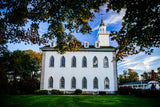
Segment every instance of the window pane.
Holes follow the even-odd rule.
[[[104,83],[104,88],[109,88],[109,80],[106,76]]]
[[[72,84],[71,88],[76,88],[76,80],[74,76],[71,81],[71,86]]]
[[[72,67],[76,67],[76,57],[74,55],[72,58]]]
[[[104,68],[110,67],[107,65],[109,65],[108,62],[108,58],[106,56],[104,59]]]
[[[66,57],[62,56],[61,61],[61,67],[65,67],[65,58]]]
[[[83,90],[85,88],[87,88],[87,79],[84,77],[82,81],[82,86]]]
[[[98,67],[98,61],[97,57],[94,57],[93,60],[93,67]]]
[[[63,76],[60,81],[60,88],[65,88],[65,81]]]
[[[50,61],[50,66],[53,67],[54,65],[54,58],[55,57],[51,56]]]
[[[53,88],[53,78],[51,76],[49,79],[49,88]]]
[[[82,60],[82,67],[87,67],[87,58],[84,56]]]
[[[93,88],[98,88],[98,79],[95,77],[93,81]]]

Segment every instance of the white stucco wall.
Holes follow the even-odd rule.
[[[52,90],[48,88],[48,80],[52,75],[53,79],[53,89],[56,89],[64,91],[74,91],[75,89],[71,89],[71,81],[72,77],[75,77],[76,79],[76,89],[81,89],[81,90],[86,91],[117,91],[117,89],[115,86],[117,80],[115,81],[116,72],[117,71],[112,68],[115,67],[113,62],[112,61],[114,52],[71,52],[67,52],[64,54],[59,54],[55,51],[44,51],[43,54],[43,58],[44,56],[42,63],[42,68],[41,85],[41,89],[44,90]],[[108,68],[104,68],[103,65],[103,60],[105,56],[107,56],[109,61],[109,66]],[[105,89],[104,86],[104,80],[107,76],[108,77],[110,84],[109,89]],[[65,80],[65,89],[60,89],[60,78],[63,76]],[[95,55],[98,59],[98,68],[93,68],[93,58]],[[86,77],[87,81],[87,89],[82,89],[82,79],[84,77]],[[93,80],[96,76],[98,80],[98,89],[93,89]],[[87,60],[87,67],[85,68],[82,67],[82,60],[83,56],[86,56]],[[63,55],[65,58],[65,67],[60,67],[60,60]],[[71,60],[74,55],[76,58],[76,67],[71,67]],[[49,67],[50,59],[51,56],[54,56],[54,62],[55,60],[54,67]]]

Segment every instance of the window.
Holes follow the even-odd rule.
[[[98,67],[98,60],[96,56],[93,58],[93,67]]]
[[[76,57],[74,55],[72,58],[72,63],[71,61],[72,64],[71,65],[72,67],[76,67]]]
[[[65,58],[66,57],[62,56],[61,61],[61,67],[65,67]]]
[[[71,88],[75,89],[76,87],[76,80],[74,76],[71,80]]]
[[[49,79],[49,88],[53,88],[53,78],[51,76]]]
[[[93,81],[93,87],[94,89],[98,89],[98,80],[96,76]]]
[[[87,79],[84,77],[82,80],[82,89],[87,89]]]
[[[60,80],[60,88],[62,88],[60,89],[65,88],[65,80],[63,76]]]
[[[97,43],[97,48],[99,48],[99,43]]]
[[[109,67],[108,60],[108,59],[105,55],[104,60],[104,68],[108,68]]]
[[[50,61],[50,67],[54,67],[54,58],[55,57],[51,56]]]
[[[54,43],[52,41],[51,44],[52,48],[54,45]]]
[[[84,41],[84,48],[88,48],[89,46],[89,42],[88,41]]]
[[[107,76],[104,81],[104,87],[105,89],[109,89],[109,80]]]
[[[96,41],[95,44],[95,48],[99,48],[100,47],[99,42],[100,41]]]
[[[87,67],[87,58],[84,56],[82,59],[82,67]]]

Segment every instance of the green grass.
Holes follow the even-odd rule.
[[[61,96],[43,95],[3,95],[5,96],[0,96],[0,106],[3,107],[29,107],[27,106],[36,107],[74,107],[106,107],[110,106],[123,107],[153,107],[155,106],[160,107],[160,98],[139,98],[131,96],[93,96]]]

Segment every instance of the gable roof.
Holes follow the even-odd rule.
[[[125,83],[121,86],[126,85],[134,85],[143,84],[147,84],[151,81],[144,81],[142,82],[135,82]]]
[[[88,48],[84,48],[84,46],[83,46],[80,48],[78,48],[80,49],[76,51],[95,51],[98,52],[96,51],[109,52],[115,52],[115,47],[111,46],[100,46],[100,48],[95,48],[95,46],[93,45],[89,45],[89,47]],[[56,47],[50,47],[50,45],[46,45],[46,46],[39,48],[43,51],[57,51]]]

